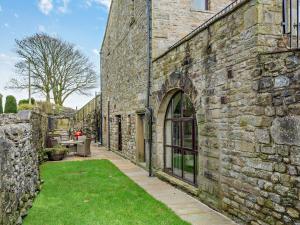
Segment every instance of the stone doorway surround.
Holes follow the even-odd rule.
[[[136,125],[136,142],[137,152],[136,150],[137,155],[137,159],[138,163],[145,163],[146,161],[145,148],[145,144],[144,127],[144,118],[145,114],[137,114]]]
[[[149,177],[147,171],[136,165],[128,160],[123,158],[112,151],[108,151],[103,147],[97,147],[96,145],[92,145],[92,155],[88,158],[83,158],[72,156],[66,158],[65,161],[76,161],[102,159],[109,160],[126,175],[153,197],[166,205],[176,213],[182,219],[194,225],[238,225],[225,216],[210,208],[196,199],[186,193],[155,177]]]

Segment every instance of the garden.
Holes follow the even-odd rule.
[[[72,162],[44,163],[41,167],[41,177],[44,182],[40,193],[35,200],[32,208],[24,221],[23,225],[103,225],[112,225],[116,224],[125,225],[139,224],[156,225],[183,225],[188,224],[182,220],[163,204],[153,198],[126,176],[110,162],[106,160],[87,160],[89,161]]]

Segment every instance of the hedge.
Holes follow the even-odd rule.
[[[17,104],[16,99],[15,97],[10,95],[11,96],[8,96],[6,97],[5,108],[4,112],[7,113],[17,113]]]
[[[18,104],[19,106],[25,104],[29,104],[29,99],[23,99],[21,100],[20,100]],[[33,98],[31,98],[31,104],[35,105],[33,104],[35,104],[35,99]]]

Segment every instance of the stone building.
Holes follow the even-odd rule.
[[[143,165],[156,175],[186,190],[210,206],[229,216],[241,224],[300,224],[300,95],[300,65],[299,38],[297,30],[299,23],[292,15],[297,15],[296,0],[289,6],[289,1],[269,0],[260,1],[252,0],[222,1],[179,1],[163,0],[155,1],[112,1],[107,28],[101,51],[101,64],[103,132],[104,144],[110,149],[139,164]]]

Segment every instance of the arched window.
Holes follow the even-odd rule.
[[[192,103],[188,97],[181,90],[174,95],[169,103],[165,119],[164,134],[164,166],[165,172],[180,178],[186,181],[195,185],[198,183],[196,181],[197,173],[198,143],[197,138],[197,125],[195,115],[195,110]]]

